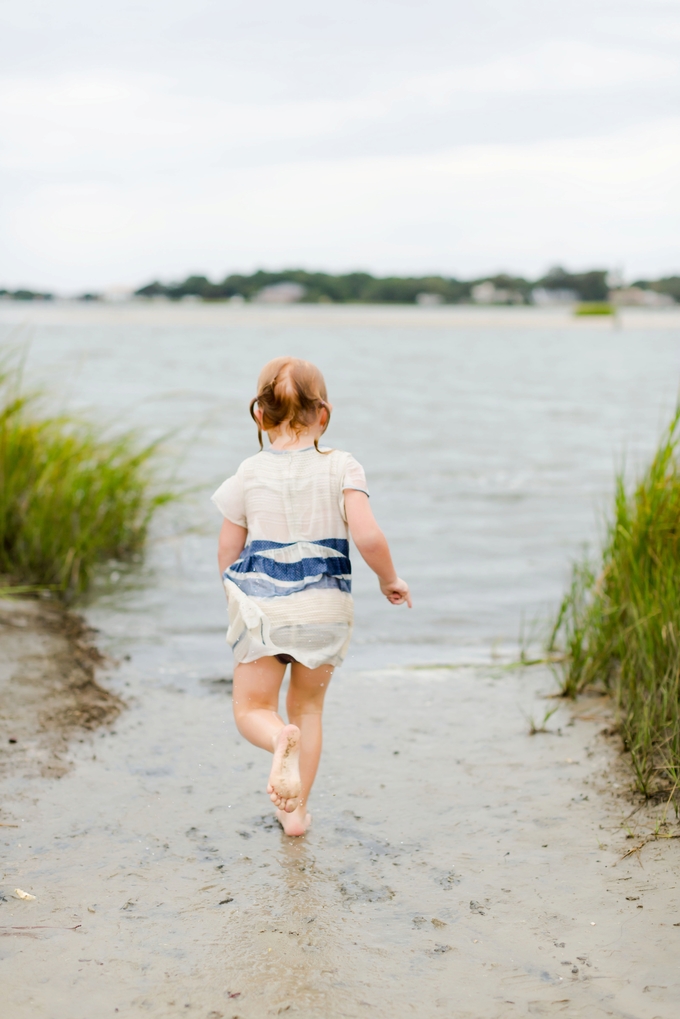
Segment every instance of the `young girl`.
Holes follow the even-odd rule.
[[[233,710],[238,730],[248,741],[274,754],[267,790],[277,809],[277,817],[287,835],[303,835],[311,821],[306,806],[318,766],[322,743],[321,718],[324,698],[335,667],[341,664],[348,650],[353,622],[348,530],[364,560],[378,576],[381,591],[393,605],[411,602],[408,585],[396,575],[386,540],[370,510],[364,470],[350,453],[318,446],[332,413],[322,373],[312,364],[296,358],[280,357],[268,363],[259,375],[257,395],[249,407],[257,426],[261,452],[245,460],[211,497],[224,517],[219,539],[218,561],[228,600],[229,620],[227,639],[234,652]],[[288,725],[278,714],[279,691],[288,662],[292,667],[287,701]],[[262,431],[266,431],[271,445],[263,450]]]

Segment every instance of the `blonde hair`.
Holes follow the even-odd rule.
[[[310,362],[291,357],[279,357],[266,364],[259,375],[257,396],[250,402],[250,413],[258,428],[258,441],[263,449],[262,430],[269,431],[284,423],[296,436],[315,423],[322,408],[328,413],[321,434],[325,432],[329,424],[331,411],[327,401],[326,385],[321,371]],[[255,415],[254,410],[257,403],[262,415],[261,426]],[[313,445],[320,452],[317,438]]]

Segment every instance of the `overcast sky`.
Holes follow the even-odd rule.
[[[260,267],[449,274],[467,278],[504,269],[535,276],[551,265],[622,267],[627,277],[680,272],[680,0],[346,0],[341,4],[272,0],[119,0],[113,5],[81,0],[1,0],[0,13],[0,286],[51,287],[66,292],[118,283],[140,285],[153,278],[176,279],[197,271],[215,278]]]

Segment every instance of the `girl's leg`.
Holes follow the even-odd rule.
[[[238,730],[247,740],[257,746],[274,753],[274,757],[267,790],[272,801],[285,812],[292,812],[297,805],[300,792],[299,757],[300,732],[296,725],[286,725],[278,713],[279,692],[286,666],[273,657],[266,656],[250,663],[236,665],[234,672],[233,695],[233,711]]]
[[[301,793],[299,803],[295,811],[285,815],[279,814],[279,819],[288,835],[302,835],[309,825],[310,818],[305,807],[317,772],[322,746],[322,714],[325,695],[335,667],[325,665],[312,670],[296,662],[291,665],[291,677],[287,700],[288,720],[299,728],[301,736],[300,759]]]

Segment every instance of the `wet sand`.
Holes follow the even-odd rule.
[[[208,678],[191,689],[176,683],[145,686],[134,662],[108,673],[105,683],[130,704],[113,726],[72,740],[68,756],[74,765],[58,780],[19,767],[2,778],[4,868],[0,892],[0,969],[6,1013],[14,1018],[89,1019],[107,1015],[247,1019],[287,1014],[326,1019],[348,1016],[502,1019],[531,1015],[674,1019],[680,1007],[680,857],[680,841],[654,841],[623,859],[624,853],[642,842],[660,808],[640,809],[630,819],[631,840],[621,822],[637,807],[615,739],[607,735],[608,705],[597,698],[559,707],[542,734],[529,736],[529,718],[540,723],[554,702],[543,699],[555,687],[548,671],[492,668],[339,671],[329,691],[325,753],[312,805],[314,826],[304,839],[287,839],[274,822],[264,791],[270,759],[241,740],[233,728],[228,681]],[[16,886],[36,896],[33,902],[13,897]]]
[[[105,662],[93,641],[95,635],[78,615],[62,609],[59,605],[37,601],[0,599],[0,775],[45,776],[60,777],[70,769],[69,743],[72,738],[82,738],[82,730],[93,730],[115,718],[122,708],[123,701],[97,683],[94,670]]]

